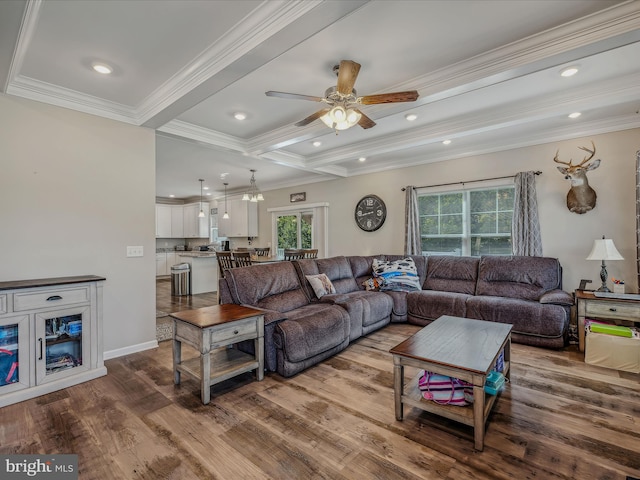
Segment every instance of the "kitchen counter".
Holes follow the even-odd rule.
[[[181,262],[190,264],[191,286],[191,294],[195,294],[211,292],[216,292],[218,285],[218,266],[215,252],[179,251],[175,253]]]

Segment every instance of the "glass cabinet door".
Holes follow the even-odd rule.
[[[39,385],[52,379],[75,374],[80,370],[85,370],[89,368],[85,362],[85,356],[89,354],[88,342],[90,337],[88,315],[89,317],[89,308],[82,308],[36,314],[36,356],[37,360],[36,381]]]
[[[27,387],[29,386],[29,379],[28,316],[24,316],[5,318],[0,321],[0,393],[5,393]]]

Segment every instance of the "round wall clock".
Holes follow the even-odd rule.
[[[375,195],[370,194],[365,196],[356,204],[355,213],[355,222],[362,230],[370,232],[374,231],[380,228],[385,221],[387,212],[385,204],[381,198]]]

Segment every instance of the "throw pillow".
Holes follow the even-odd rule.
[[[372,291],[379,290],[385,283],[384,278],[380,277],[376,278],[375,276],[364,281],[362,284],[365,288],[368,291]]]
[[[421,290],[420,282],[415,264],[412,258],[408,257],[403,259],[395,261],[383,261],[376,259],[373,260],[372,269],[374,277],[384,279],[384,285],[379,286],[381,291],[410,291]]]
[[[317,297],[320,298],[327,294],[332,294],[336,293],[335,288],[330,280],[326,274],[319,274],[317,275],[306,275],[306,279],[308,280],[314,291]]]

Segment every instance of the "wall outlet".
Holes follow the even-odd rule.
[[[143,257],[143,246],[127,246],[126,256],[129,257]]]

